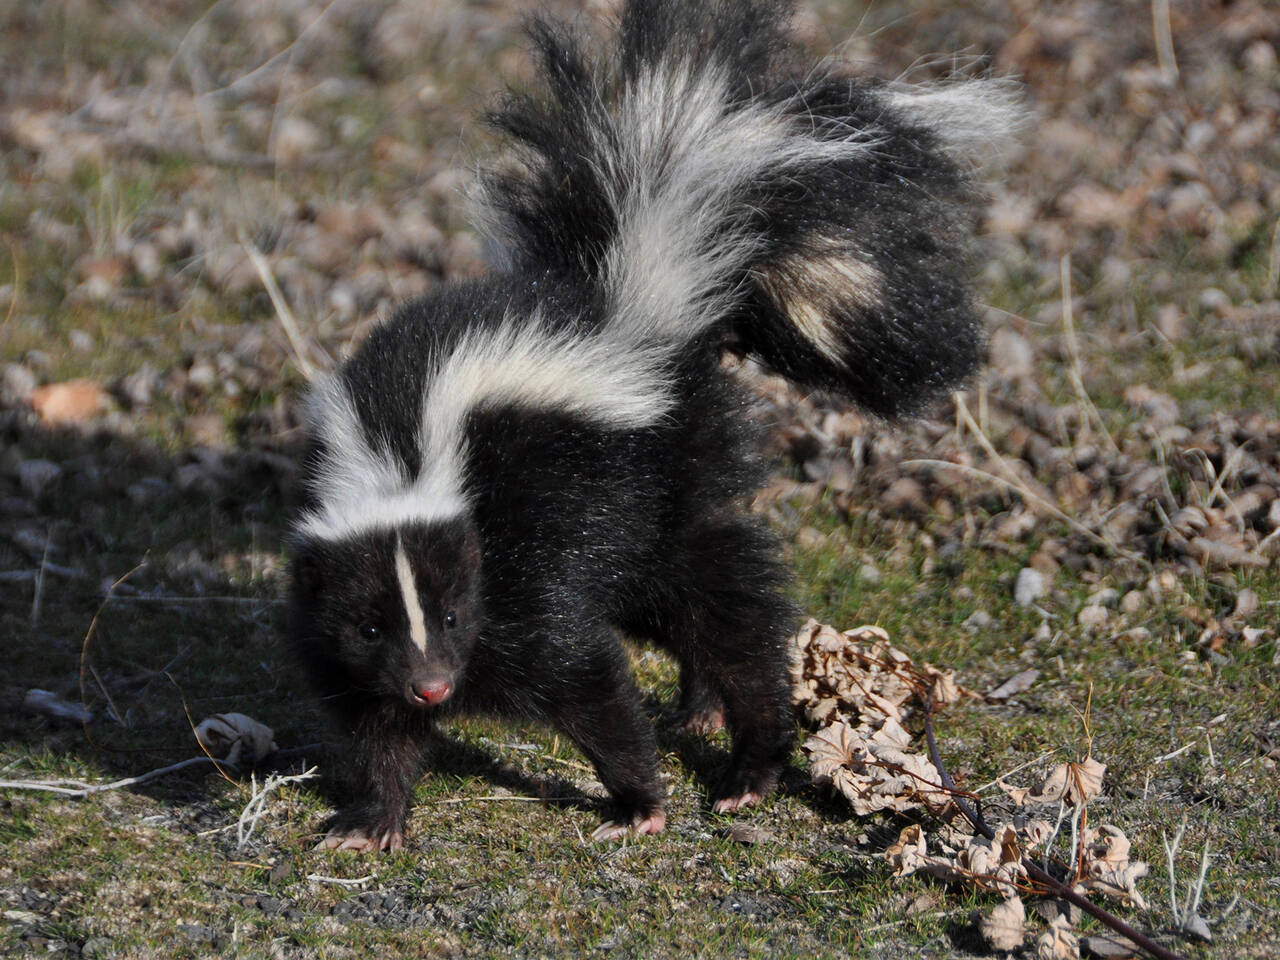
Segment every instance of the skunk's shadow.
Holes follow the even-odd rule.
[[[229,449],[174,449],[100,429],[49,429],[25,408],[0,409],[0,440],[15,462],[45,461],[57,467],[39,489],[24,485],[16,469],[0,475],[0,632],[9,637],[7,676],[0,688],[0,748],[19,780],[30,757],[66,755],[109,780],[135,776],[200,754],[192,726],[213,713],[244,713],[272,727],[281,753],[265,762],[264,769],[298,773],[300,760],[321,760],[329,726],[301,673],[283,649],[280,550],[285,534],[297,448],[287,440]],[[527,775],[492,751],[445,734],[433,744],[432,771],[448,775],[480,777],[495,786],[572,809],[603,811],[608,805],[557,775]],[[704,810],[728,764],[729,739],[684,731],[672,705],[650,695],[645,702],[662,752],[674,754],[702,790]],[[183,805],[209,800],[212,781],[236,770],[193,766],[131,788],[161,801]],[[89,722],[54,718],[23,706],[31,689],[40,689],[93,715]],[[795,779],[785,773],[784,790]]]
[[[240,711],[270,725],[282,748],[316,740],[319,727],[300,678],[288,671],[276,642],[283,620],[279,599],[280,555],[295,457],[286,424],[265,425],[249,416],[241,426],[245,442],[230,448],[175,448],[111,429],[111,420],[76,428],[50,428],[26,407],[0,406],[0,574],[0,635],[6,636],[6,674],[0,692],[0,744],[11,779],[40,780],[41,757],[65,757],[107,779],[135,776],[200,754],[192,726],[211,714]],[[157,798],[186,802],[207,792],[203,780],[220,775],[210,766],[194,766],[133,788]],[[45,709],[37,709],[31,690],[49,691]]]

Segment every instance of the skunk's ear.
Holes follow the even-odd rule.
[[[464,528],[461,558],[467,570],[474,572],[481,568],[482,546],[477,526],[472,522],[468,521]]]

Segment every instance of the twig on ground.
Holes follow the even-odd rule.
[[[0,781],[0,789],[32,790],[55,793],[76,798],[82,798],[98,793],[135,786],[167,774],[198,764],[210,763],[220,768],[225,767],[238,771],[238,767],[226,761],[221,761],[205,756],[195,757],[133,777],[126,778],[105,784],[91,784],[80,781],[63,779],[47,781]]]
[[[1031,766],[1036,765],[1049,758],[1051,754],[1046,752],[1035,758],[1002,773],[999,779],[995,780],[976,788],[971,792],[975,795],[980,794],[994,787],[998,786],[1001,780],[1010,775]]]
[[[1165,853],[1169,879],[1170,911],[1179,931],[1208,939],[1207,927],[1198,912],[1210,860],[1209,844],[1207,840],[1202,852],[1198,874],[1194,882],[1188,885],[1186,898],[1180,907],[1176,887],[1176,860],[1186,828],[1186,820],[1184,816],[1171,842],[1162,832],[1161,838]]]
[[[1196,741],[1190,741],[1179,748],[1171,752],[1153,759],[1150,763],[1155,764],[1165,762],[1178,756],[1195,746]]]

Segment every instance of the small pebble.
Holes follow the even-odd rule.
[[[1031,567],[1026,567],[1019,571],[1014,586],[1014,597],[1017,604],[1022,607],[1030,607],[1047,592],[1047,582],[1043,573]]]
[[[1108,612],[1104,607],[1095,605],[1087,605],[1080,610],[1077,616],[1077,622],[1087,629],[1095,629],[1105,625],[1108,619]]]
[[[1120,601],[1120,607],[1121,611],[1127,614],[1131,614],[1139,612],[1145,605],[1146,601],[1146,596],[1142,591],[1136,590],[1130,590],[1124,594]]]

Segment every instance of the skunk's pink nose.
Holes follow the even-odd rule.
[[[452,692],[452,685],[447,680],[436,684],[417,687],[414,691],[419,698],[429,705],[438,705],[448,698]]]

